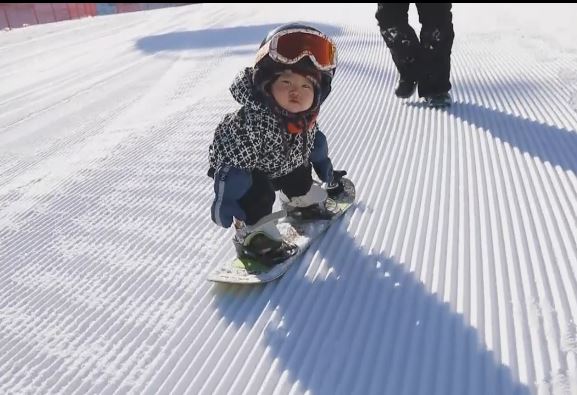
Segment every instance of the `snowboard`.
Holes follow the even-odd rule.
[[[285,260],[272,266],[268,266],[253,259],[247,258],[236,258],[219,266],[208,275],[207,280],[215,282],[237,284],[256,284],[269,282],[279,278],[288,271],[292,264],[299,260],[302,255],[314,240],[318,237],[334,223],[351,207],[355,200],[355,187],[352,181],[346,178],[342,178],[343,190],[339,195],[327,198],[327,206],[337,213],[331,219],[319,220],[302,220],[287,216],[278,221],[277,226],[284,240],[288,243],[297,246],[296,253]]]

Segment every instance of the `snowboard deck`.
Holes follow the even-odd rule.
[[[236,258],[219,266],[208,275],[207,280],[215,282],[237,284],[256,284],[269,282],[277,279],[286,273],[293,263],[299,260],[311,243],[333,224],[351,207],[355,200],[355,187],[352,181],[346,178],[341,178],[344,189],[338,196],[329,198],[327,204],[335,204],[337,208],[335,216],[327,220],[299,220],[288,216],[281,219],[277,224],[278,229],[286,242],[298,246],[297,252],[285,260],[272,266],[268,266],[256,260],[248,258]]]

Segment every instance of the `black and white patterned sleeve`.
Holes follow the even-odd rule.
[[[249,124],[247,124],[243,109],[241,109],[235,113],[226,115],[222,122],[217,127],[214,135],[214,139],[209,149],[210,163],[211,167],[218,171],[223,165],[232,166],[241,169],[255,169],[259,159],[260,142],[257,135],[253,133]]]

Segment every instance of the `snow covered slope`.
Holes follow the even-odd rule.
[[[402,102],[393,96],[397,75],[374,19],[375,5],[199,5],[57,23],[0,33],[0,393],[15,394],[168,394],[577,394],[577,43],[577,5],[454,5],[453,106],[447,110],[429,110],[415,97]],[[257,46],[270,28],[295,19],[311,23],[335,38],[339,48],[339,65],[331,94],[321,112],[320,126],[326,132],[335,166],[347,170],[357,186],[358,203],[280,280],[262,287],[224,286],[206,282],[206,275],[221,261],[235,256],[230,232],[211,223],[212,181],[206,176],[208,144],[222,115],[237,108],[227,89],[236,72],[252,62]],[[410,18],[419,29],[414,8]]]

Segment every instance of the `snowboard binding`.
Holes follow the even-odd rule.
[[[251,240],[250,245],[245,245],[235,238],[233,240],[234,245],[239,259],[249,259],[270,267],[274,266],[284,261],[294,255],[298,252],[298,247],[283,241],[272,240],[263,234],[256,234]]]
[[[294,207],[286,205],[283,205],[283,209],[287,210],[287,216],[293,219],[300,221],[329,220],[339,213],[340,211],[336,203],[333,199],[327,198],[325,202],[305,207]]]
[[[298,252],[298,247],[284,241],[276,226],[278,219],[282,218],[286,215],[286,211],[279,211],[268,215],[252,226],[248,226],[241,221],[235,221],[236,234],[233,238],[233,243],[237,253],[238,258],[243,259],[253,260],[266,266],[273,266],[285,260]]]

